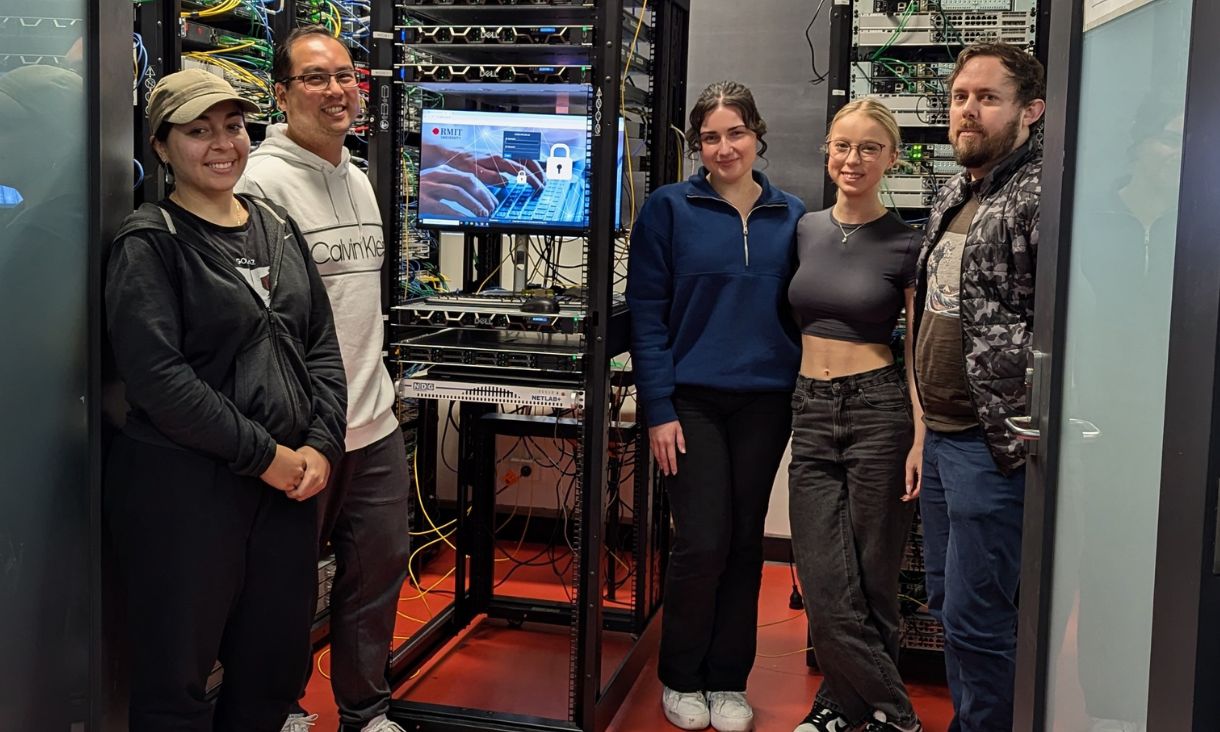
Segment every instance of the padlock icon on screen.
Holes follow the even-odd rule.
[[[556,143],[551,147],[546,166],[546,175],[548,180],[572,180],[572,161],[570,157],[570,149],[568,145],[563,143]],[[563,155],[558,155],[561,149]]]

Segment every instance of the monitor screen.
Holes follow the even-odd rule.
[[[420,225],[471,229],[580,231],[588,228],[589,192],[588,119],[585,115],[517,113],[423,109],[421,120],[421,150],[418,201]],[[621,211],[623,150],[622,123],[620,119],[616,210]]]

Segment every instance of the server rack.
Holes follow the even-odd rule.
[[[451,517],[456,524],[455,596],[451,603],[391,655],[391,673],[399,680],[419,668],[456,635],[483,618],[566,626],[570,631],[568,714],[564,720],[400,701],[392,703],[390,717],[407,728],[423,730],[604,730],[659,638],[658,609],[668,522],[641,427],[611,423],[612,379],[611,358],[627,349],[626,312],[615,296],[616,269],[625,247],[615,207],[618,109],[630,108],[648,121],[646,155],[638,164],[647,171],[638,195],[678,176],[682,164],[669,125],[683,125],[688,4],[684,1],[608,0],[595,2],[435,2],[416,0],[401,3],[400,109],[403,132],[404,190],[410,195],[418,169],[419,113],[413,107],[429,97],[416,86],[425,81],[488,86],[514,81],[588,84],[586,109],[591,168],[588,228],[585,232],[582,291],[558,313],[531,327],[577,334],[583,366],[573,377],[539,381],[528,387],[502,380],[503,372],[466,363],[436,379],[433,372],[400,380],[400,392],[418,416],[417,454],[436,453],[437,391],[460,402],[458,489]],[[492,585],[495,435],[560,437],[577,441],[578,488],[575,498],[571,603],[496,596]],[[629,611],[605,609],[602,594],[607,574],[602,552],[623,528],[607,521],[607,503],[616,500],[618,462],[610,456],[612,447],[631,443],[636,455],[632,548],[636,568]],[[404,374],[420,369],[412,335],[445,326],[502,329],[523,328],[520,311],[484,316],[471,304],[445,301],[426,311],[415,305],[394,308],[392,356],[404,363]],[[518,237],[466,232],[462,236],[461,290],[473,295],[495,275],[497,262],[514,262],[528,246]],[[440,235],[418,226],[418,202],[410,199],[400,210],[400,262],[425,250],[435,266]],[[579,418],[564,418],[558,409],[536,418],[496,413],[493,403],[546,404],[542,392],[550,387],[566,406],[579,406]],[[603,633],[626,632],[634,638],[633,649],[606,686],[601,677]],[[394,290],[403,296],[420,291],[411,276],[429,273],[416,259],[392,268],[405,281]],[[417,491],[427,504],[435,500],[434,478],[422,474]],[[642,36],[651,52],[644,58],[628,58]]]
[[[949,91],[947,81],[957,53],[969,43],[986,40],[1000,40],[1025,46],[1046,65],[1051,0],[846,0],[831,7],[828,83],[827,129],[836,114],[848,101],[865,96],[876,97],[895,112],[904,138],[897,173],[888,175],[882,190],[882,201],[913,225],[922,226],[939,185],[962,169],[954,162],[947,136]],[[922,524],[916,512],[900,573],[901,639],[905,665],[928,666],[926,654],[943,652],[943,629],[927,612],[924,579]],[[837,198],[834,184],[826,177],[823,206],[832,206]],[[901,360],[900,344],[906,329],[900,325],[894,340],[896,357]],[[807,652],[808,665],[816,665],[815,650]]]

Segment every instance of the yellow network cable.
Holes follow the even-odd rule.
[[[252,41],[247,41],[236,45],[205,51],[192,52],[201,55],[206,55],[225,54],[250,47],[256,44]]]
[[[340,10],[334,3],[327,0],[327,4],[331,10],[331,17],[332,31],[335,38],[339,38],[342,31],[342,18]]]
[[[625,117],[625,91],[626,81],[635,52],[639,37],[643,24],[648,2],[643,0],[640,8],[635,31],[628,52],[624,70],[620,82],[620,115]],[[633,169],[632,171],[630,139],[624,122],[624,141],[625,173],[628,182],[629,196],[629,216],[627,230],[633,229],[636,206]]]
[[[180,17],[212,17],[225,14],[238,9],[242,5],[242,0],[222,0],[216,5],[193,11],[184,11],[180,12]]]
[[[756,653],[756,657],[761,658],[772,658],[770,659],[778,658],[805,653],[815,649],[811,646],[802,649],[778,654],[770,654]]]
[[[410,598],[400,598],[400,602],[405,600],[412,601],[418,599],[422,600],[430,618],[434,616],[427,601],[426,595],[456,572],[456,566],[451,569],[431,586],[426,589],[420,589],[416,597]],[[443,540],[447,541],[447,536],[443,535],[441,537],[425,543],[412,552],[408,559],[408,572],[413,585],[418,588],[421,587],[421,583],[414,573],[413,562],[416,555],[421,551]]]
[[[408,620],[422,624],[424,624],[426,621],[421,620],[412,616],[406,614],[401,611],[395,611],[398,616]]]
[[[221,57],[211,55],[207,52],[191,52],[182,54],[184,58],[188,58],[203,63],[217,66],[244,82],[263,89],[266,93],[270,95],[270,88],[266,81],[250,72],[241,66]]]
[[[413,453],[412,462],[418,502],[421,511],[431,528],[429,531],[417,532],[411,532],[410,536],[422,536],[432,534],[436,534],[440,536],[450,548],[455,548],[453,544],[448,542],[447,535],[440,533],[446,528],[454,524],[456,519],[451,520],[441,527],[438,527],[431,518],[427,511],[422,495],[422,491],[419,480],[418,467],[418,447]]]

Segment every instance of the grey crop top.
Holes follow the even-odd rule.
[[[803,333],[837,340],[885,344],[890,343],[898,315],[904,306],[904,289],[915,285],[917,260],[923,233],[909,226],[892,212],[853,231],[854,225],[840,225],[833,219],[830,208],[802,216],[797,229],[799,265],[789,286],[789,300]],[[847,243],[842,242],[844,229],[849,235]]]

